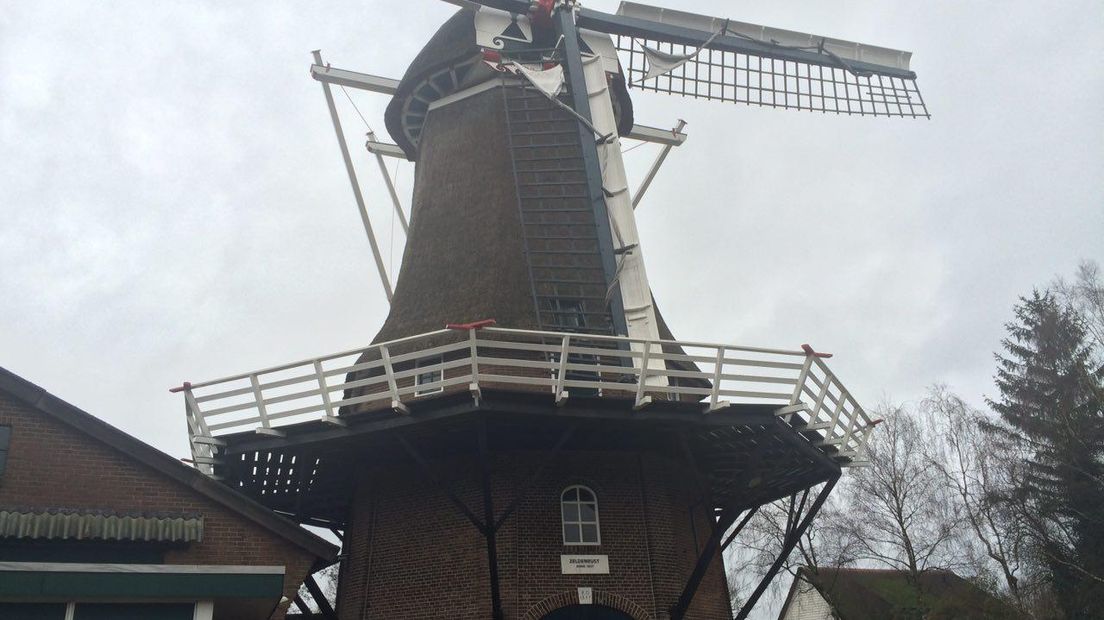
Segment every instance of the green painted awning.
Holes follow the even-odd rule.
[[[285,567],[277,566],[99,564],[64,563],[33,563],[0,561],[0,600],[20,600],[35,601],[65,599],[114,600],[127,599],[192,600],[215,599],[269,599],[274,604],[283,595]]]
[[[169,515],[121,514],[92,511],[44,510],[0,509],[0,538],[55,540],[163,542],[182,543],[201,542],[203,535],[203,517],[198,515]]]

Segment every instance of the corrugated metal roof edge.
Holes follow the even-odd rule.
[[[199,515],[158,515],[124,514],[96,510],[86,511],[62,509],[34,510],[0,508],[0,538],[40,540],[92,540],[188,543],[203,541],[204,518]]]
[[[187,486],[202,495],[232,510],[324,560],[333,561],[338,553],[337,547],[293,522],[278,515],[255,501],[187,466],[171,456],[120,430],[56,396],[5,368],[0,367],[0,389],[33,408],[50,416],[120,451],[125,455]]]

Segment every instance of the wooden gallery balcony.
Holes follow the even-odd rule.
[[[691,423],[710,477],[748,467],[747,453],[776,461],[776,488],[763,498],[790,493],[802,483],[785,484],[781,480],[802,469],[790,460],[803,458],[808,471],[863,465],[865,443],[875,424],[824,362],[828,356],[806,346],[791,350],[679,341],[644,341],[631,338],[507,329],[474,323],[210,381],[184,384],[172,391],[184,393],[192,456],[198,469],[252,493],[278,510],[291,510],[274,499],[281,495],[300,503],[305,492],[334,482],[335,474],[323,471],[342,440],[348,447],[356,436],[358,450],[385,450],[387,445],[363,443],[368,434],[423,424],[461,413],[484,412],[525,427],[540,428],[537,418],[592,418],[623,425],[602,432],[620,436],[626,424],[652,423],[660,434],[677,425]],[[328,495],[340,499],[342,491],[334,487]],[[768,441],[783,447],[771,452]]]

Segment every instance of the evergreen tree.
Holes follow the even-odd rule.
[[[1104,380],[1093,361],[1096,354],[1083,317],[1074,308],[1049,294],[1036,292],[1015,308],[1015,321],[1007,325],[1008,337],[1001,342],[1005,352],[998,355],[997,384],[1001,398],[989,402],[1004,422],[991,428],[1016,457],[1015,483],[1002,499],[1015,512],[1036,557],[1049,576],[1055,595],[1068,618],[1098,617],[1104,607]]]

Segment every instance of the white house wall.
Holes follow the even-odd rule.
[[[828,603],[814,587],[803,579],[796,584],[796,591],[787,608],[784,616],[779,620],[833,620],[834,616]]]

